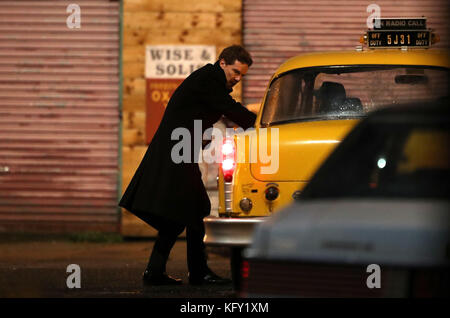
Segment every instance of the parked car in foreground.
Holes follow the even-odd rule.
[[[383,107],[418,101],[430,101],[448,95],[449,57],[448,51],[430,48],[433,36],[429,30],[383,30],[371,31],[368,35],[368,47],[361,50],[302,54],[288,60],[277,69],[270,81],[259,111],[254,130],[237,134],[223,144],[229,156],[220,166],[218,182],[219,202],[218,216],[210,216],[204,219],[206,228],[205,245],[231,247],[231,265],[235,287],[239,289],[239,270],[241,263],[241,252],[250,242],[254,226],[291,203],[294,199],[302,196],[302,191],[320,165],[355,125],[369,113]],[[260,140],[272,140],[271,161],[260,157]],[[413,38],[419,36],[425,40],[418,42],[424,45],[418,47]],[[406,25],[418,19],[397,19]]]
[[[341,143],[318,170],[304,190],[301,197],[289,206],[268,218],[256,228],[250,247],[246,250],[243,274],[243,294],[252,297],[264,296],[275,297],[448,297],[450,293],[450,168],[450,107],[448,98],[431,105],[387,108],[373,113],[360,123]]]

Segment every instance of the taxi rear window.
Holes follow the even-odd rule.
[[[286,73],[273,81],[268,92],[263,111],[261,122],[262,126],[274,124],[305,120],[318,120],[360,117],[371,111],[388,106],[413,102],[426,102],[438,100],[448,94],[449,73],[447,69],[433,67],[386,65],[376,66],[335,66],[316,68],[300,69]]]

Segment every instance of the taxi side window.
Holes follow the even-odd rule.
[[[304,91],[305,85],[304,79],[298,75],[300,74],[290,73],[292,74],[287,74],[275,80],[270,87],[266,101],[266,105],[270,105],[270,107],[265,107],[262,120],[262,124],[279,121],[289,120],[299,115],[302,107],[302,96]]]

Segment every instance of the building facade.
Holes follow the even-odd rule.
[[[427,26],[440,35],[441,41],[435,47],[449,48],[449,36],[447,24],[449,13],[447,0],[422,1],[418,0],[377,1],[375,9],[370,2],[359,0],[338,1],[322,0],[132,0],[21,1],[0,1],[0,232],[17,231],[61,232],[88,231],[116,232],[128,236],[147,236],[156,234],[151,228],[126,211],[119,209],[117,204],[147,149],[147,98],[145,53],[147,45],[196,45],[215,46],[217,56],[223,48],[233,44],[243,44],[252,54],[254,63],[244,80],[233,92],[233,97],[247,105],[260,103],[271,74],[285,60],[300,53],[329,50],[354,50],[366,29],[369,16],[379,9],[380,17],[428,17]],[[217,172],[214,168],[202,167],[207,170],[205,181],[212,180]]]

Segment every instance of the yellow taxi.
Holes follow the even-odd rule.
[[[362,41],[368,46],[351,51],[303,54],[289,59],[276,70],[269,83],[258,114],[254,129],[238,133],[223,142],[223,159],[218,176],[219,200],[219,217],[205,217],[205,245],[233,247],[231,256],[233,278],[236,278],[242,248],[249,244],[254,226],[302,195],[302,190],[320,165],[355,125],[370,112],[380,108],[413,102],[440,100],[448,94],[449,56],[448,51],[432,49],[431,44],[439,39],[429,29],[413,28],[406,30],[392,30],[385,27],[389,25],[384,18],[379,29],[368,30]],[[415,19],[401,19],[406,22],[423,18]]]

